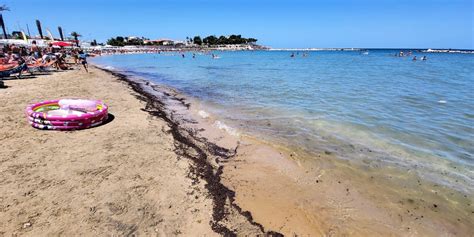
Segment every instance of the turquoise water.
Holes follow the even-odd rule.
[[[290,57],[291,52],[280,51],[236,52],[217,52],[219,59],[212,59],[210,55],[198,54],[193,59],[190,53],[185,53],[186,58],[171,53],[105,56],[91,60],[97,64],[111,66],[119,70],[176,88],[185,94],[198,99],[209,106],[208,110],[221,118],[232,127],[268,138],[300,147],[308,151],[332,150],[342,158],[351,160],[375,159],[390,165],[410,168],[417,167],[421,175],[451,185],[455,185],[464,190],[473,190],[474,172],[474,54],[413,53],[420,58],[424,55],[428,57],[427,61],[411,61],[412,57],[395,57],[396,50],[370,50],[368,55],[355,51],[311,51],[306,58],[301,51],[294,58]]]

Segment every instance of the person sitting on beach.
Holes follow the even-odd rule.
[[[49,43],[47,48],[46,49],[46,53],[49,54],[54,54],[55,52],[53,45],[50,43]]]
[[[69,68],[66,64],[65,59],[66,55],[65,54],[61,54],[56,57],[57,59],[56,64],[58,69],[65,70],[69,70]]]
[[[12,53],[13,54],[20,56],[20,53],[21,49],[17,46],[14,44],[13,43],[10,47],[10,50]]]

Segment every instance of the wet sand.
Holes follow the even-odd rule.
[[[2,126],[0,130],[0,169],[5,178],[0,181],[0,234],[37,235],[73,234],[96,235],[125,235],[129,234],[150,235],[255,235],[259,234],[313,236],[332,235],[433,236],[446,235],[469,236],[473,231],[472,196],[455,192],[420,181],[409,172],[401,177],[399,170],[369,166],[360,167],[348,161],[337,160],[332,153],[307,154],[299,150],[258,140],[247,135],[235,133],[219,123],[219,119],[211,115],[203,116],[199,102],[187,98],[172,89],[112,72],[92,68],[90,74],[80,71],[62,72],[29,80],[6,81],[7,89],[0,90],[0,101],[4,106],[0,110]],[[99,98],[109,104],[113,120],[101,127],[75,132],[60,132],[36,130],[28,126],[22,113],[27,104],[41,100],[66,97]]]

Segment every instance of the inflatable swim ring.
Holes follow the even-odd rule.
[[[99,100],[67,99],[61,100],[51,100],[29,105],[26,109],[26,113],[28,121],[32,126],[39,129],[60,130],[72,130],[90,128],[98,125],[106,121],[108,117],[108,108],[106,104]]]

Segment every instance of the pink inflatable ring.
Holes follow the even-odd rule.
[[[70,130],[83,129],[99,125],[107,120],[108,114],[108,108],[106,104],[99,100],[66,99],[61,100],[51,100],[29,105],[26,109],[26,113],[28,121],[33,127],[41,129],[64,130]]]
[[[70,130],[76,130],[85,129],[97,126],[101,124],[102,124],[103,121],[99,121],[95,123],[91,124],[77,125],[65,125],[61,126],[53,125],[39,124],[29,121],[30,125],[35,128],[39,129],[48,130],[59,130],[63,131]]]
[[[64,121],[66,120],[58,121],[54,121],[46,120],[39,118],[33,118],[29,116],[27,116],[28,121],[32,123],[35,123],[39,125],[43,125],[64,126],[81,126],[89,124],[93,124],[97,122],[104,122],[108,118],[107,113],[106,115],[97,117],[93,119],[78,120]]]

